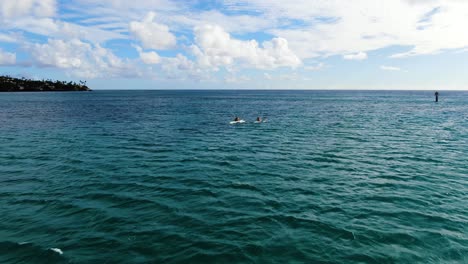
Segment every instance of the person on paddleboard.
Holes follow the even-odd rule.
[[[256,121],[258,122],[262,122],[262,121],[261,117],[257,117]]]
[[[240,121],[240,118],[236,116],[234,120],[236,122]]]

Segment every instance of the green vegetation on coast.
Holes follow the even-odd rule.
[[[79,83],[71,82],[58,81],[46,80],[34,80],[23,78],[15,78],[8,76],[0,76],[0,92],[32,92],[55,91],[91,91],[91,89],[86,85],[86,81],[80,81]]]

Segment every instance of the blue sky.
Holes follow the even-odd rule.
[[[127,0],[1,0],[0,5],[0,74],[42,79],[86,80],[93,89],[412,89],[435,90],[468,90],[468,35],[465,28],[468,15],[468,1],[454,0],[328,0],[287,0],[217,0],[213,1]]]

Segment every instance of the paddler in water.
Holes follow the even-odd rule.
[[[240,121],[240,118],[236,116],[234,120],[236,122]]]
[[[262,121],[261,117],[257,117],[256,122],[262,122]]]
[[[438,101],[439,94],[437,90],[434,95],[435,95],[435,102],[439,102]]]

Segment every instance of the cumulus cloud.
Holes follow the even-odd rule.
[[[2,19],[14,19],[19,18],[24,16],[45,17],[50,17],[55,15],[57,5],[55,0],[2,0],[0,3],[0,13]]]
[[[389,71],[400,71],[401,69],[402,68],[391,66],[387,66],[384,65],[380,66],[381,71],[382,70]]]
[[[142,22],[134,21],[130,22],[129,26],[129,30],[132,35],[142,44],[143,48],[149,49],[153,49],[157,50],[174,48],[176,44],[176,39],[174,35],[170,32],[168,26],[154,22],[155,14],[154,12],[150,12]]]
[[[146,64],[157,64],[161,61],[160,57],[156,52],[152,51],[148,52],[141,52],[140,55],[141,60]]]
[[[165,78],[170,79],[187,80],[185,79],[197,80],[208,79],[207,73],[196,65],[193,61],[189,59],[185,56],[181,54],[177,54],[175,57],[171,57],[163,58],[163,62],[161,64],[161,68],[165,75]]]
[[[161,62],[161,57],[155,52],[154,51],[144,52],[141,47],[137,46],[136,47],[136,48],[139,54],[141,61],[146,64],[157,64]]]
[[[359,52],[357,53],[347,54],[342,57],[346,60],[364,60],[368,58],[367,54],[363,52]]]
[[[193,52],[198,59],[199,64],[203,67],[208,67],[217,68],[221,66],[232,66],[236,61],[244,66],[264,69],[268,69],[280,67],[297,67],[301,65],[301,61],[289,48],[287,39],[281,38],[274,38],[270,41],[264,41],[261,48],[256,40],[245,41],[232,38],[224,29],[216,25],[203,25],[205,26],[196,27],[194,31],[195,35],[195,41],[196,45],[192,46]]]
[[[32,54],[34,62],[40,66],[45,67],[54,67],[62,69],[75,76],[89,78],[125,76],[131,76],[135,74],[135,69],[126,63],[121,59],[115,55],[109,50],[104,48],[97,44],[93,45],[82,41],[78,39],[74,39],[66,41],[55,39],[49,39],[47,43],[41,44],[32,44],[27,47]]]
[[[0,49],[0,65],[14,65],[16,62],[16,54],[14,53],[5,52]]]

